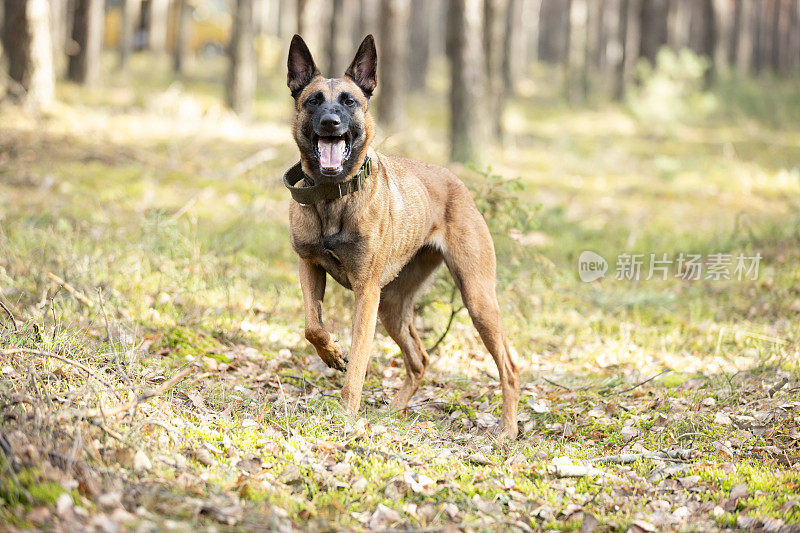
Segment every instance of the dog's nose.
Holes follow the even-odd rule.
[[[333,128],[338,127],[341,123],[339,116],[333,113],[329,113],[322,116],[320,120],[320,125],[325,128]]]

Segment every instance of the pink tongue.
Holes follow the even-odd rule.
[[[335,169],[340,167],[342,163],[345,146],[345,141],[342,139],[335,141],[330,141],[319,139],[318,147],[320,154],[320,161],[321,167],[328,169]]]

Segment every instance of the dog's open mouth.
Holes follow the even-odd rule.
[[[315,136],[315,154],[319,161],[322,173],[327,174],[335,174],[339,172],[343,169],[343,165],[350,155],[351,148],[349,135],[346,133],[341,136],[324,136],[326,137]]]

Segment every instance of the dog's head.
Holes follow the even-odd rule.
[[[291,42],[288,58],[288,71],[287,82],[295,102],[295,114],[293,124],[293,134],[300,151],[304,169],[317,181],[343,181],[356,173],[363,163],[374,134],[374,121],[369,111],[369,100],[376,86],[377,56],[373,35],[368,35],[362,42],[350,66],[342,78],[324,78],[317,68],[308,47],[299,35],[295,35]]]

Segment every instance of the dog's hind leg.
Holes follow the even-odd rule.
[[[413,323],[414,302],[420,290],[442,261],[440,251],[424,246],[402,270],[398,276],[382,290],[378,314],[385,329],[401,350],[406,370],[405,380],[397,396],[392,402],[390,409],[401,409],[406,407],[410,399],[419,387],[428,364],[428,356]]]
[[[484,344],[496,363],[503,396],[503,403],[499,430],[501,437],[515,438],[518,432],[517,423],[517,412],[519,393],[519,373],[502,326],[496,292],[496,261],[493,243],[487,226],[471,201],[466,205],[462,204],[457,215],[452,218],[453,222],[448,228],[444,253],[445,261],[461,293],[463,301]]]

